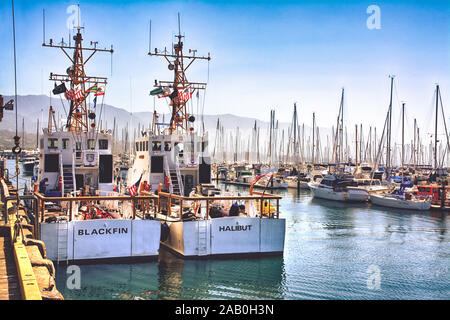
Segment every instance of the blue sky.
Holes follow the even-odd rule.
[[[185,48],[197,49],[198,54],[206,55],[210,51],[212,58],[209,67],[209,85],[206,94],[205,114],[231,113],[268,120],[270,108],[277,108],[277,119],[290,122],[294,101],[299,105],[301,122],[310,123],[314,111],[320,126],[332,126],[337,115],[341,88],[346,88],[346,119],[349,126],[360,123],[382,127],[389,98],[389,74],[396,75],[396,93],[394,105],[398,117],[401,101],[407,102],[408,125],[412,125],[415,116],[422,128],[432,124],[432,100],[435,83],[440,82],[444,103],[450,101],[450,1],[186,1],[45,1],[15,0],[19,94],[48,94],[53,84],[48,81],[49,72],[63,73],[70,63],[60,50],[42,48],[42,9],[46,9],[46,38],[60,43],[62,37],[67,41],[69,31],[66,26],[67,15],[66,10],[69,5],[80,3],[82,24],[85,28],[85,44],[92,40],[97,41],[102,48],[114,45],[112,76],[110,70],[110,55],[98,53],[87,65],[87,74],[109,77],[109,81],[105,103],[135,111],[153,111],[153,100],[148,94],[152,87],[154,79],[170,80],[172,76],[162,58],[147,56],[149,20],[152,20],[152,47],[170,47],[172,37],[177,30],[177,13],[180,12],[182,33],[186,35]],[[0,1],[0,35],[1,51],[0,93],[9,94],[13,92],[11,1]],[[365,11],[369,5],[379,5],[381,12],[381,30],[369,30],[365,24],[369,16]],[[198,60],[189,70],[188,79],[192,81],[207,81],[209,64]],[[166,112],[168,108],[164,101],[158,101],[158,110]]]

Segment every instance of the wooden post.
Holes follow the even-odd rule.
[[[263,216],[263,196],[261,196],[260,205],[260,218],[264,217]]]
[[[171,205],[172,195],[170,194],[168,198],[168,202],[167,200],[168,205],[167,212],[167,216],[170,216],[171,214]]]
[[[72,221],[72,201],[69,201],[69,221]]]
[[[276,201],[277,213],[277,220],[279,217],[279,201],[278,197]]]
[[[136,216],[136,206],[135,199],[136,198],[132,197],[132,205],[133,217],[132,219],[134,220]]]
[[[209,219],[209,201],[207,198],[206,203],[206,218]]]
[[[180,215],[182,219],[183,213],[183,199],[181,199],[180,202]]]
[[[41,204],[41,221],[44,221],[44,216],[45,206],[45,202],[44,200],[40,200]]]

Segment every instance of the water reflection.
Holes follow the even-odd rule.
[[[133,264],[85,265],[81,265],[81,289],[67,289],[66,282],[69,277],[66,273],[67,267],[58,266],[57,270],[57,287],[67,299],[193,299],[283,299],[286,291],[285,284],[285,275],[283,258],[279,257],[247,259],[241,259],[237,264],[235,260],[183,260],[162,249],[158,262]]]

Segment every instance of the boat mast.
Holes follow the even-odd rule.
[[[186,105],[192,94],[196,92],[196,90],[206,90],[206,83],[189,82],[185,73],[195,60],[211,60],[210,53],[207,57],[197,56],[195,55],[197,50],[188,49],[191,55],[183,55],[183,44],[182,39],[185,37],[181,35],[180,16],[178,13],[178,24],[179,30],[178,35],[174,36],[179,40],[173,47],[174,53],[169,54],[166,48],[162,52],[155,48],[153,52],[148,53],[149,56],[157,56],[164,57],[168,63],[168,69],[174,72],[174,81],[161,81],[155,80],[154,88],[157,88],[170,90],[172,91],[170,95],[171,101],[172,113],[169,128],[169,132],[170,134],[179,129],[183,131],[188,131],[193,128],[188,127],[189,122],[195,121],[194,117],[188,114],[187,107]]]
[[[439,97],[439,86],[437,83],[436,88],[436,97],[435,124],[434,146],[434,169],[437,170],[438,168],[437,149],[437,145],[438,141],[437,137],[438,125],[438,115],[439,109],[438,111]]]
[[[315,152],[315,114],[313,111],[313,124],[312,141],[312,163],[314,169]]]
[[[392,108],[393,90],[393,86],[394,76],[390,76],[391,82],[390,96],[389,113],[388,127],[387,142],[386,164],[386,166],[387,180],[390,181],[390,177],[391,157],[391,134],[392,114]]]
[[[107,78],[101,77],[86,76],[85,69],[85,65],[96,52],[106,52],[113,53],[113,48],[109,49],[100,49],[96,47],[98,42],[90,42],[93,47],[87,48],[83,48],[82,43],[83,39],[80,31],[84,27],[76,26],[77,32],[74,36],[75,46],[66,45],[63,41],[58,45],[54,44],[52,38],[47,45],[44,41],[42,47],[60,48],[72,63],[72,66],[67,69],[67,75],[62,75],[51,73],[49,80],[62,83],[69,82],[71,89],[81,91],[81,95],[70,100],[70,107],[66,126],[69,131],[84,132],[88,132],[89,128],[89,119],[93,120],[96,118],[89,114],[86,100],[89,94],[86,91],[86,84],[107,85]],[[88,58],[84,60],[83,55],[83,51],[90,51],[92,52]],[[67,53],[66,49],[75,50],[72,57]],[[91,123],[91,127],[95,128],[95,123]]]
[[[405,103],[403,103],[402,106],[402,153],[401,160],[402,158],[401,164],[402,162],[402,169],[404,165],[404,119],[405,107]]]

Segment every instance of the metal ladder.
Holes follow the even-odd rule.
[[[60,222],[58,223],[57,224],[57,263],[59,264],[60,261],[65,261],[67,265],[68,259],[68,222]]]
[[[197,248],[198,256],[204,256],[208,254],[207,249],[207,235],[208,223],[209,221],[205,219],[206,220],[197,220],[198,224],[197,243]]]

